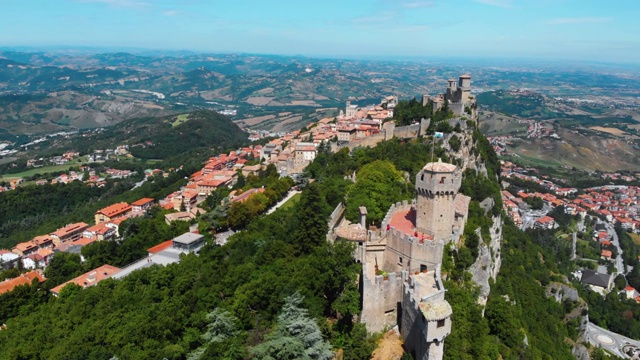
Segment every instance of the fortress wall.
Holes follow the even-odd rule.
[[[430,323],[426,321],[418,305],[420,301],[416,297],[416,293],[420,292],[419,284],[413,281],[413,277],[409,276],[409,282],[404,282],[403,287],[402,312],[400,324],[400,333],[404,340],[404,346],[406,350],[414,356],[414,359],[425,360],[442,358],[443,345],[442,341],[450,331],[451,322],[447,318],[448,327],[442,328],[435,334],[439,342],[429,343],[429,323],[433,326],[433,322]],[[424,301],[435,302],[444,300],[444,289],[422,300]],[[438,353],[440,353],[440,357],[436,357]]]
[[[389,209],[382,222],[381,236],[383,237],[386,236],[387,230],[387,225],[389,225],[393,216],[396,213],[400,211],[405,211],[410,209],[410,208],[415,206],[415,199],[410,202],[406,200],[393,204]]]
[[[362,296],[362,304],[361,321],[366,324],[369,333],[379,332],[396,325],[397,321],[398,308],[402,301],[402,274],[393,272],[389,274],[388,280],[384,280],[383,276],[379,275],[372,278],[367,276],[367,270],[373,273],[373,267],[363,263],[363,272],[366,272],[361,276],[362,282],[361,286]]]
[[[384,269],[400,271],[405,269],[411,273],[421,270],[421,265],[426,265],[429,271],[435,270],[441,261],[444,248],[443,242],[431,240],[423,240],[401,232],[393,227],[391,227],[387,234],[387,248],[385,252],[385,256]],[[399,260],[399,257],[404,258],[401,264]]]
[[[335,232],[334,234],[334,229],[338,224],[342,218],[344,213],[345,208],[343,203],[341,201],[336,207],[331,214],[328,221],[328,232],[326,236],[328,241],[333,243],[336,238]]]
[[[398,127],[396,127],[394,132],[394,136],[400,138],[417,138],[420,132],[420,124],[413,124],[411,125],[404,126]]]

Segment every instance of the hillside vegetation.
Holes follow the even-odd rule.
[[[388,173],[409,172],[409,183],[431,156],[431,143],[422,141],[402,142],[396,140],[383,143],[372,149],[357,149],[350,155],[347,149],[334,154],[321,152],[307,172],[317,180],[304,190],[298,203],[289,209],[281,209],[270,215],[257,218],[223,247],[207,245],[198,256],[188,255],[178,264],[141,270],[119,281],[107,280],[85,290],[71,287],[56,299],[45,296],[36,284],[0,297],[0,314],[11,315],[6,321],[7,328],[0,332],[0,350],[9,358],[82,359],[104,359],[116,356],[121,359],[158,358],[242,359],[246,358],[329,359],[328,348],[341,349],[345,360],[366,360],[375,347],[375,337],[368,336],[363,325],[353,321],[361,308],[356,282],[360,268],[352,259],[353,244],[338,241],[334,244],[326,243],[327,218],[332,209],[350,193],[347,204],[363,197],[355,193],[368,193],[377,200],[382,193],[403,199],[414,185],[408,183],[405,190],[398,189],[396,176],[377,187],[356,188],[344,177],[355,172],[364,177],[373,163],[384,165]],[[498,278],[496,292],[489,300],[485,317],[481,317],[482,307],[476,303],[477,289],[464,272],[469,265],[469,250],[449,254],[444,261],[456,268],[447,284],[447,297],[454,309],[453,331],[445,343],[445,358],[455,359],[516,358],[539,359],[568,359],[572,356],[564,340],[569,336],[562,320],[562,306],[546,299],[540,283],[546,284],[555,268],[553,258],[514,227],[505,228],[504,270]],[[476,178],[487,186],[468,186],[468,193],[475,199],[493,195],[497,186],[493,175],[497,162],[490,146],[480,135],[475,135],[479,147],[473,151],[484,158],[491,178]],[[157,242],[153,231],[138,231],[135,238],[141,243]],[[478,224],[490,221],[481,210],[470,214],[470,221]],[[302,326],[303,332],[291,331],[293,321]],[[435,156],[447,159],[443,149],[435,149]],[[529,346],[522,341],[526,334]]]
[[[131,119],[93,135],[76,139],[71,145],[78,151],[86,153],[94,149],[112,148],[116,145],[131,144],[130,151],[133,156],[144,159],[165,159],[201,147],[225,150],[235,147],[247,141],[248,135],[226,117],[215,112],[202,110],[185,115],[179,115],[181,119],[178,123],[178,116],[154,117]]]

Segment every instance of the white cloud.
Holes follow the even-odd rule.
[[[609,22],[614,19],[610,17],[576,17],[574,18],[558,18],[548,21],[549,24],[557,25],[564,24],[573,24],[594,23],[604,23]]]
[[[480,3],[486,5],[498,7],[507,8],[511,8],[512,6],[512,1],[510,0],[474,0],[475,2]]]
[[[179,13],[178,12],[177,10],[167,10],[163,12],[163,15],[168,16],[175,16]]]
[[[400,1],[399,4],[401,7],[409,9],[414,9],[418,8],[431,7],[434,5],[433,1]]]
[[[108,5],[113,7],[128,8],[146,8],[150,7],[150,3],[144,1],[138,0],[76,0],[77,2],[88,3],[100,3]]]

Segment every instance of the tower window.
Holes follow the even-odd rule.
[[[400,256],[398,262],[401,266],[403,263],[403,258],[401,257]]]
[[[441,184],[445,184],[444,183],[446,179],[446,177],[442,177],[439,183]]]
[[[437,323],[437,328],[440,328],[445,326],[445,319],[441,319],[443,320],[438,320]]]

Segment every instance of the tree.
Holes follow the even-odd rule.
[[[83,273],[83,267],[81,263],[80,255],[63,252],[57,252],[45,270],[45,276],[47,279],[46,287],[50,289]]]
[[[228,222],[230,227],[234,229],[240,229],[244,227],[248,224],[251,219],[251,214],[250,210],[245,203],[241,202],[236,202],[231,205],[229,211]]]
[[[331,349],[330,344],[324,341],[319,327],[315,320],[308,316],[308,311],[302,307],[303,298],[298,291],[285,299],[285,303],[278,318],[278,322],[274,331],[267,336],[265,342],[253,348],[250,352],[258,359],[279,359],[326,360],[332,359],[334,355]]]
[[[368,213],[367,219],[369,223],[376,224],[380,224],[390,205],[408,195],[407,185],[404,181],[402,174],[395,167],[391,162],[387,161],[377,160],[363,166],[357,174],[355,183],[348,192],[346,202],[347,202],[346,217],[353,222],[358,221],[359,211],[359,207],[366,206]]]
[[[321,195],[319,185],[315,183],[311,183],[303,192],[296,207],[297,211],[296,222],[297,226],[293,235],[293,244],[300,253],[307,254],[324,241],[327,233],[327,224],[326,219],[327,207],[326,203]]]
[[[233,188],[234,189],[243,189],[246,184],[246,180],[241,170],[238,170],[237,173],[237,181]]]

